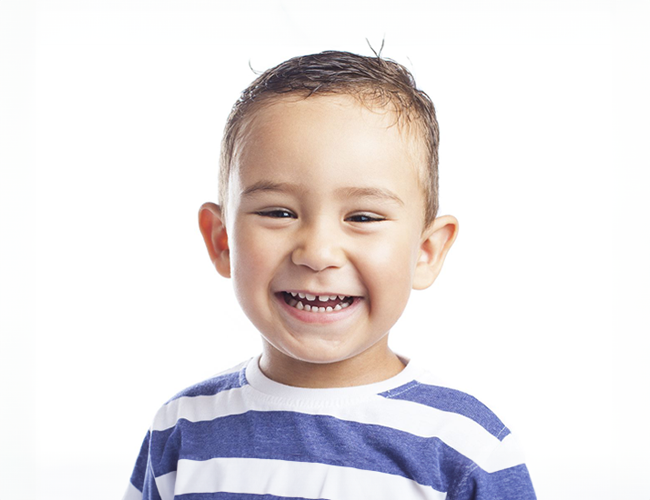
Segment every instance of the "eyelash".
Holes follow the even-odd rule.
[[[386,220],[384,217],[367,214],[357,214],[350,216],[345,219],[346,221],[362,223],[376,222],[380,222]]]
[[[270,210],[259,211],[255,214],[265,217],[282,219],[283,218],[296,218],[296,216],[291,212],[287,210],[283,209],[272,209]]]
[[[297,216],[290,211],[285,209],[272,209],[270,210],[266,210],[255,212],[258,215],[264,217],[280,219],[291,218],[297,218]],[[386,220],[384,217],[367,214],[355,214],[345,218],[345,221],[359,223],[367,223],[380,222]]]

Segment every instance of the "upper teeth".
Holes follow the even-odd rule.
[[[294,297],[298,297],[301,299],[306,299],[309,301],[314,301],[317,297],[319,301],[324,302],[336,300],[337,298],[341,300],[345,299],[346,295],[320,295],[318,296],[306,293],[289,292]]]

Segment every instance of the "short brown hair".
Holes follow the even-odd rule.
[[[291,94],[307,97],[314,95],[341,94],[354,96],[365,103],[382,106],[392,105],[400,122],[415,125],[425,145],[427,167],[422,181],[426,200],[425,225],[430,224],[436,216],[438,207],[438,155],[439,131],[433,103],[426,93],[417,88],[412,74],[401,64],[379,56],[369,57],[341,51],[327,51],[316,54],[294,57],[264,72],[245,89],[233,107],[226,124],[222,143],[219,182],[219,202],[225,210],[230,173],[238,140],[245,119],[259,104]]]

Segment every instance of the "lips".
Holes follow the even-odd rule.
[[[348,307],[354,302],[355,297],[335,294],[324,294],[320,295],[298,292],[279,292],[286,304],[296,309],[314,313],[329,313],[339,311]]]

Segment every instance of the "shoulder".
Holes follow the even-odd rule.
[[[152,432],[161,431],[169,432],[183,421],[198,421],[203,420],[210,414],[218,412],[224,401],[229,401],[228,395],[248,385],[245,372],[248,360],[214,376],[191,386],[179,392],[160,407],[154,418],[151,428]]]
[[[439,443],[447,458],[458,466],[453,474],[452,489],[459,494],[458,498],[472,497],[472,491],[483,490],[493,490],[497,498],[535,499],[527,469],[524,464],[524,456],[516,438],[493,411],[475,397],[461,390],[447,386],[429,373],[417,366],[412,367],[410,381],[379,395],[393,402],[403,421],[408,421],[410,430],[419,435],[433,438],[433,442]],[[520,491],[512,496],[500,496],[505,491],[511,492]]]
[[[239,388],[247,384],[245,372],[248,361],[246,361],[221,372],[208,379],[204,380],[189,387],[181,391],[171,398],[166,404],[170,403],[181,398],[203,396],[212,396],[224,391]]]
[[[413,370],[413,379],[408,383],[385,392],[380,395],[393,400],[405,401],[430,408],[449,415],[457,415],[462,420],[466,419],[476,424],[493,436],[501,440],[511,432],[491,409],[475,397],[461,390],[443,384],[428,372],[416,366]]]

